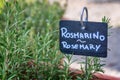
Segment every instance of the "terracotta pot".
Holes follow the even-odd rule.
[[[93,79],[91,80],[120,80],[120,78],[115,77],[106,75],[104,74],[99,73],[95,73],[91,76],[93,76]],[[71,68],[69,69],[71,73],[70,72],[70,76],[72,76],[72,79],[75,80],[79,74],[80,75],[81,75],[85,72],[75,69]]]
[[[105,74],[95,73],[94,75],[93,73],[93,78],[94,76],[98,78],[98,80],[120,80],[120,78],[115,77],[106,75]],[[95,80],[94,78],[93,80]]]

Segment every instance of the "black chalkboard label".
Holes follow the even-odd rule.
[[[108,28],[107,23],[97,22],[83,22],[86,28],[84,29],[86,30],[81,29],[82,26],[81,25],[80,21],[73,21],[65,20],[61,20],[60,23],[60,29],[59,27],[60,33],[60,48],[61,52],[65,53],[66,54],[82,55],[88,56],[103,57],[107,57],[107,32]]]

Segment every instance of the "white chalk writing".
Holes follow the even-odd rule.
[[[96,52],[100,49],[101,45],[99,44],[100,45],[87,44],[69,44],[65,41],[60,42],[62,43],[63,47],[63,48],[68,49],[75,49],[88,50],[95,50]]]
[[[96,39],[102,41],[106,40],[105,39],[105,36],[100,34],[100,32],[98,31],[94,33],[87,33],[73,32],[69,32],[67,28],[63,27],[61,29],[61,36],[65,38],[72,38],[85,39]]]

